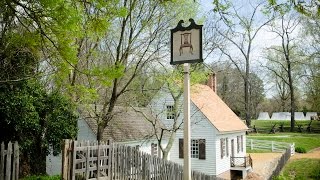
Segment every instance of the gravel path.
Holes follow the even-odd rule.
[[[295,153],[295,155],[290,158],[290,160],[293,159],[298,159],[307,158],[320,159],[320,148],[315,148],[317,149],[314,149],[307,153],[301,154],[303,153]]]
[[[253,180],[254,179],[259,180],[263,180],[268,179],[264,177],[269,177],[276,166],[278,161],[280,158],[282,154],[283,153],[251,153],[250,156],[252,157],[253,163],[253,174],[249,174],[247,179]]]
[[[248,174],[247,178],[245,179],[250,180],[264,180],[271,175],[271,173],[276,166],[278,161],[280,158],[282,154],[280,153],[252,153],[250,154],[253,160],[253,172]],[[296,159],[309,158],[320,159],[320,147],[315,149],[314,149],[307,153],[301,154],[303,153],[295,153],[295,155],[294,156],[290,157],[289,161],[292,160]]]

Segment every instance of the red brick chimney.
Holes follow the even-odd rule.
[[[217,93],[217,89],[216,78],[216,74],[214,73],[210,74],[209,73],[208,81],[207,85],[215,92]]]

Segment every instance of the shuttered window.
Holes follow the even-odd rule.
[[[240,136],[237,136],[237,151],[239,154],[240,150]]]
[[[206,150],[205,139],[192,139],[191,142],[191,147],[190,151],[191,155],[191,158],[205,159],[206,157]],[[179,158],[183,158],[183,139],[179,139]]]
[[[179,139],[179,158],[184,158],[183,155],[183,148],[184,150],[183,145],[183,139]]]
[[[228,138],[226,138],[226,155],[228,158],[229,154],[229,145]]]
[[[151,146],[151,155],[154,156],[158,156],[158,145],[156,143],[152,143]]]
[[[241,142],[241,152],[243,152],[244,144],[243,139],[243,135],[240,136]]]
[[[221,158],[223,158],[226,154],[226,146],[225,141],[226,143],[225,138],[221,138],[220,141],[220,146]]]

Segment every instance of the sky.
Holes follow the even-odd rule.
[[[281,40],[275,33],[270,31],[270,28],[265,26],[258,33],[256,37],[253,42],[253,47],[251,55],[251,70],[255,71],[256,72],[266,72],[264,73],[259,73],[260,78],[263,80],[264,84],[264,88],[266,92],[266,97],[271,98],[275,91],[273,87],[273,82],[269,82],[266,78],[267,71],[263,69],[262,70],[261,64],[265,65],[266,61],[264,57],[265,55],[265,48],[268,47],[277,45],[281,45]],[[209,13],[208,12],[212,10],[214,6],[212,5],[213,0],[199,0],[201,11],[204,15],[204,16]],[[213,62],[213,60],[219,57],[215,56],[217,57],[212,57],[209,59],[204,61],[207,63]],[[237,2],[241,3],[246,2],[249,0],[241,0],[237,1]],[[293,34],[298,37],[298,30],[296,30]],[[245,9],[246,4],[244,4],[242,9]],[[260,23],[261,24],[258,19],[258,24]],[[263,17],[261,16],[261,18],[265,18]],[[260,20],[263,21],[263,19]]]

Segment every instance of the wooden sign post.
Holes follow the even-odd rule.
[[[193,19],[189,19],[190,23],[189,27],[184,27],[181,25],[185,22],[182,20],[180,20],[176,28],[171,29],[171,59],[170,64],[174,65],[179,64],[184,64],[184,113],[184,140],[183,145],[184,159],[183,180],[191,180],[191,158],[190,154],[191,148],[190,142],[191,144],[190,123],[190,76],[189,78],[190,71],[190,67],[189,63],[203,62],[202,55],[202,25],[196,25]]]

